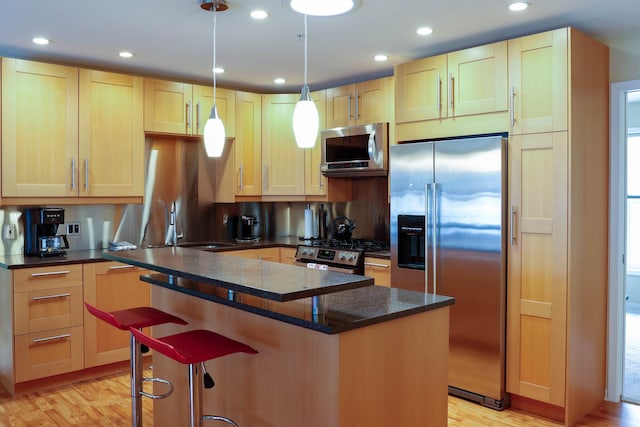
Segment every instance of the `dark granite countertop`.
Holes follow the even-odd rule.
[[[305,310],[295,310],[287,309],[287,305],[304,303],[300,301],[277,303],[271,301],[266,305],[255,305],[245,304],[230,296],[223,289],[200,282],[179,278],[171,278],[164,274],[155,273],[141,276],[143,281],[175,291],[183,293],[298,326],[329,334],[335,334],[452,305],[455,300],[451,297],[380,286],[370,286],[328,294],[318,297],[318,307],[315,314],[311,304],[304,305]]]
[[[308,269],[290,265],[234,256],[224,255],[224,252],[211,252],[179,247],[165,247],[167,248],[144,249],[116,252],[106,252],[102,255],[107,259],[133,265],[165,274],[205,283],[215,286],[276,301],[287,301],[367,286],[373,286],[373,278],[337,272]]]

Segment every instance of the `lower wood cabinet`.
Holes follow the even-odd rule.
[[[370,277],[374,278],[374,284],[378,286],[390,286],[390,260],[370,257],[365,257],[364,262],[364,275]]]
[[[150,288],[148,284],[140,281],[138,277],[148,271],[130,265],[113,262],[100,262],[84,264],[84,279],[85,301],[103,310],[112,311],[150,305]],[[130,350],[129,332],[119,330],[97,319],[86,312],[84,324],[84,364],[86,368],[127,360],[130,356]]]

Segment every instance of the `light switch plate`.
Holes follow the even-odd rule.
[[[4,224],[3,229],[3,236],[4,240],[12,240],[16,239],[16,228],[15,224]]]

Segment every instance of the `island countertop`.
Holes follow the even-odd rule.
[[[161,248],[116,252],[104,252],[103,258],[133,265],[173,276],[275,301],[283,302],[369,286],[373,286],[373,278],[337,272],[302,268],[294,266],[247,258],[224,255],[224,254],[178,247]]]

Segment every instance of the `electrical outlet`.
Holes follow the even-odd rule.
[[[3,227],[3,238],[6,240],[12,240],[16,239],[16,228],[15,224],[5,224]]]
[[[80,223],[78,222],[71,222],[66,224],[67,231],[67,235],[70,236],[79,236],[80,234]]]

